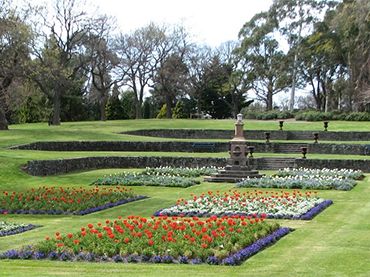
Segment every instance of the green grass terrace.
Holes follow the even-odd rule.
[[[319,190],[318,195],[323,198],[331,200],[335,203],[309,221],[299,220],[267,219],[267,222],[276,222],[285,227],[294,228],[293,232],[282,238],[275,244],[253,256],[239,266],[231,267],[227,266],[164,264],[138,264],[71,262],[43,260],[0,260],[0,276],[100,276],[104,275],[117,276],[296,276],[368,276],[370,271],[370,223],[368,219],[370,212],[370,174],[366,175],[351,191]],[[162,141],[170,139],[124,135],[118,133],[131,130],[163,128],[180,129],[223,129],[234,130],[234,120],[128,120],[126,121],[86,122],[63,123],[59,126],[49,126],[45,123],[10,125],[10,131],[0,131],[0,193],[7,191],[23,192],[43,186],[55,186],[67,188],[90,188],[91,182],[104,175],[127,171],[127,169],[111,169],[97,170],[45,177],[31,176],[22,171],[21,167],[29,160],[66,158],[96,156],[137,156],[142,155],[167,156],[227,157],[228,153],[100,152],[71,152],[8,150],[10,146],[40,141],[104,140],[109,141],[125,140],[130,141]],[[174,205],[179,198],[188,198],[192,194],[198,195],[214,189],[223,192],[236,189],[234,184],[219,184],[202,182],[202,178],[198,178],[201,183],[187,188],[131,186],[133,194],[149,196],[147,198],[82,216],[68,215],[0,214],[0,221],[32,224],[40,227],[16,235],[0,237],[0,252],[40,242],[58,232],[65,234],[78,232],[81,227],[93,223],[134,215],[149,217],[156,211]],[[370,131],[370,122],[351,122],[331,121],[329,125],[329,131]],[[285,121],[283,130],[299,130],[322,131],[322,122]],[[278,130],[278,121],[262,121],[245,120],[244,130]],[[308,154],[308,158],[322,159],[370,159],[370,156],[330,155]],[[284,154],[256,153],[255,157],[300,157],[300,154]],[[254,191],[250,188],[236,188],[241,192]],[[273,174],[275,171],[261,171],[265,174]],[[268,191],[272,189],[260,189]]]

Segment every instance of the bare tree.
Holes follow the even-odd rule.
[[[80,86],[83,82],[81,78],[84,66],[87,61],[85,54],[86,49],[85,45],[92,27],[92,20],[86,13],[82,4],[76,0],[56,0],[54,3],[54,13],[50,18],[44,14],[41,15],[44,20],[44,27],[38,34],[38,38],[34,43],[33,48],[36,59],[32,73],[30,72],[33,81],[38,85],[41,90],[53,102],[53,112],[51,120],[52,125],[60,125],[61,103],[62,96],[70,90]],[[45,33],[45,26],[48,31]],[[77,3],[81,4],[78,7]]]
[[[87,44],[90,63],[88,65],[88,71],[90,72],[91,82],[93,86],[98,93],[98,101],[100,109],[100,120],[106,120],[106,107],[109,96],[109,92],[113,86],[123,80],[124,74],[121,74],[120,78],[114,78],[117,76],[112,76],[114,69],[119,65],[119,60],[112,48],[112,31],[114,31],[114,18],[103,16],[95,20],[95,21],[93,30],[89,37]]]
[[[212,49],[206,46],[202,46],[194,45],[191,49],[188,55],[187,60],[191,87],[189,91],[190,96],[196,100],[197,104],[197,112],[199,116],[202,112],[201,101],[201,95],[204,90],[207,81],[205,77],[205,73],[206,69],[210,66],[212,60],[213,54]]]
[[[142,118],[142,107],[145,90],[154,86],[154,76],[161,65],[175,47],[175,43],[170,37],[169,28],[165,26],[158,26],[152,23],[147,26],[139,29],[129,34],[121,34],[116,43],[116,50],[120,59],[120,66],[122,74],[126,75],[124,79],[124,84],[130,87],[135,92],[135,102],[136,118]]]

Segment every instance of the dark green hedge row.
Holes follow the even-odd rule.
[[[282,119],[295,118],[296,120],[307,121],[319,121],[332,120],[355,121],[370,121],[370,112],[354,112],[350,113],[330,112],[309,111],[292,113],[288,111],[278,111],[256,112],[249,111],[244,114],[244,117],[248,119],[267,120]]]

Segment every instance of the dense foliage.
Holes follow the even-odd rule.
[[[289,105],[284,99],[280,108],[289,108],[291,113],[294,108],[311,109],[327,113],[333,110],[350,112],[359,111],[368,113],[340,115],[300,115],[298,119],[321,120],[326,119],[369,120],[370,53],[369,6],[367,0],[335,1],[304,0],[300,1],[282,0],[274,1],[268,10],[257,14],[242,26],[239,35],[239,41],[226,42],[215,49],[193,43],[183,26],[165,26],[152,23],[128,33],[114,32],[115,21],[111,16],[91,14],[77,0],[55,1],[48,8],[42,9],[34,5],[24,5],[8,0],[1,0],[0,23],[0,130],[7,129],[9,123],[47,121],[52,125],[58,125],[62,121],[121,119],[132,118],[153,118],[157,116],[169,118],[192,118],[208,114],[215,118],[226,118],[233,117],[253,101],[252,96],[263,104],[263,109],[271,110],[276,107],[276,94],[291,91]],[[247,117],[266,119],[289,118],[289,113],[271,113],[254,116],[252,112]],[[309,93],[296,100],[295,89],[305,89]],[[143,93],[147,91],[151,94],[145,100]],[[61,25],[55,29],[55,22]]]

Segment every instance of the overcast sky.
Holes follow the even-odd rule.
[[[271,4],[273,0],[90,0],[100,7],[100,12],[115,16],[120,29],[125,33],[146,25],[151,22],[157,23],[182,24],[193,37],[194,41],[207,44],[213,47],[217,47],[223,42],[230,40],[237,40],[237,36],[239,31],[245,22],[258,12],[267,10]]]

